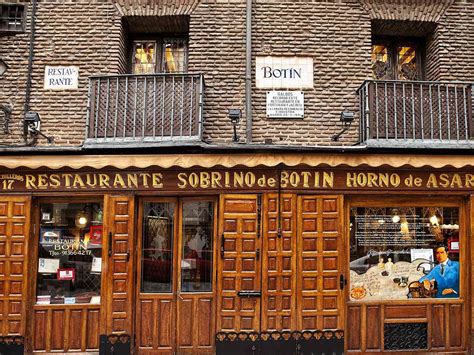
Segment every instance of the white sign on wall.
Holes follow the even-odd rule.
[[[264,89],[296,89],[313,88],[313,59],[309,57],[276,57],[268,56],[266,57],[256,57],[256,87]]]
[[[304,93],[299,91],[267,91],[266,110],[266,114],[268,118],[304,118]]]
[[[78,89],[78,75],[79,69],[75,66],[45,66],[44,83],[44,89],[59,90]]]

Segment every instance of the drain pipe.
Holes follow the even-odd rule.
[[[24,115],[30,110],[30,103],[32,80],[32,72],[34,52],[34,47],[36,27],[37,0],[33,0],[32,3],[31,26],[30,42],[29,49],[28,67],[27,72],[27,79],[25,92]],[[28,130],[26,125],[24,122],[24,139],[26,143],[28,139]]]
[[[252,0],[247,0],[246,3],[246,63],[245,86],[245,103],[246,119],[246,143],[251,145],[252,141],[252,76],[251,72],[252,68],[252,5]]]

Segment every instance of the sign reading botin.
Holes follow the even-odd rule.
[[[256,57],[256,87],[263,89],[298,89],[313,88],[313,59],[309,57],[278,57],[269,56],[265,57]]]

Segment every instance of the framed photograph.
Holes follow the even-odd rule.
[[[448,242],[448,251],[451,253],[459,253],[460,251],[460,245],[459,240],[455,239],[449,239]]]
[[[71,268],[63,268],[57,270],[57,279],[60,280],[75,280],[75,269]]]
[[[90,241],[89,239],[90,244],[98,245],[102,245],[102,237],[103,229],[102,225],[99,225],[95,226],[90,226]]]
[[[41,273],[55,273],[58,271],[60,264],[60,259],[39,258],[38,267],[38,272]]]

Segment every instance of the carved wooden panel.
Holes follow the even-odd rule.
[[[347,347],[348,353],[356,353],[365,352],[378,353],[388,349],[413,351],[414,347],[420,346],[416,349],[425,349],[430,352],[463,352],[466,348],[466,318],[463,313],[465,305],[463,300],[450,301],[449,303],[443,303],[437,302],[431,302],[424,304],[409,304],[410,302],[401,303],[392,301],[388,304],[368,304],[352,302],[348,305],[347,329],[352,330],[347,332]],[[400,330],[396,334],[386,334],[389,328],[395,328],[399,325]],[[392,340],[399,336],[403,341]],[[390,344],[386,343],[386,339],[392,339]]]
[[[344,321],[343,311],[344,307],[342,293],[339,287],[339,277],[342,272],[342,266],[343,258],[341,254],[343,250],[341,231],[342,220],[341,215],[342,202],[339,196],[314,196],[306,195],[298,197],[298,276],[298,307],[298,330],[335,329],[343,329]]]
[[[139,302],[136,309],[137,315],[137,333],[136,344],[140,351],[144,350],[157,351],[172,351],[174,344],[174,338],[176,329],[175,314],[175,302],[172,294],[141,294]]]
[[[260,291],[260,262],[259,255],[261,246],[258,198],[257,195],[222,195],[220,200],[219,237],[219,249],[221,253],[218,265],[218,304],[217,331],[260,331],[260,298],[238,297],[238,291]]]
[[[209,294],[194,295],[181,293],[178,302],[177,330],[178,329],[177,339],[178,353],[202,353],[206,352],[213,353],[214,337],[214,314],[213,310],[215,306],[213,295]]]
[[[31,203],[29,197],[16,196],[14,197],[1,197],[0,200],[0,335],[25,335],[26,323],[26,304],[29,292],[26,284],[27,278],[27,265],[26,261],[28,252],[28,239],[30,215],[30,207]]]
[[[99,347],[99,327],[101,322],[99,305],[86,305],[48,306],[40,306],[36,305],[34,309],[32,322],[34,327],[33,342],[33,350],[42,352],[91,351],[98,351]]]
[[[107,211],[105,222],[107,237],[112,239],[108,242],[110,256],[108,256],[107,279],[107,334],[116,333],[122,333],[131,334],[132,330],[133,273],[134,215],[134,201],[133,196],[124,196],[106,195],[105,202],[104,211]]]
[[[278,194],[269,194],[264,197],[263,209],[264,213],[263,230],[264,230],[262,264],[262,331],[273,331],[296,330],[296,296],[296,244],[297,240],[296,227],[296,194],[282,194],[278,203]],[[278,212],[279,208],[281,212],[280,218]]]

